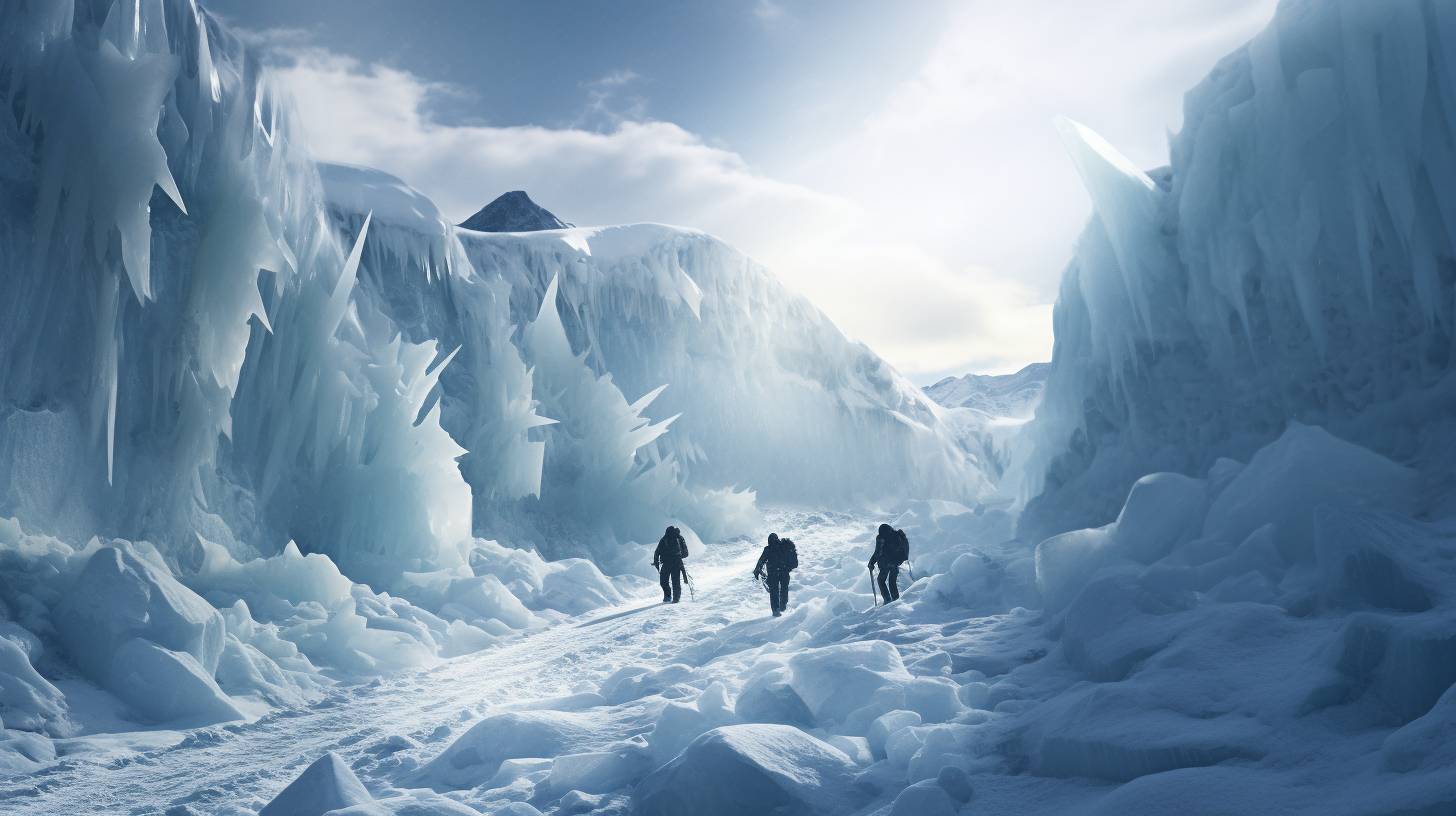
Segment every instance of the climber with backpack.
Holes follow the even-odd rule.
[[[678,527],[669,526],[659,541],[653,556],[653,566],[659,570],[660,584],[664,594],[663,603],[679,603],[682,583],[687,574],[683,562],[688,556],[687,542]]]
[[[874,552],[867,565],[873,575],[878,564],[879,572],[876,580],[880,594],[885,603],[899,599],[898,577],[899,567],[909,559],[908,538],[903,530],[894,529],[888,524],[880,524],[876,538]]]
[[[767,546],[763,550],[753,571],[754,579],[766,578],[766,587],[769,593],[773,617],[781,616],[787,605],[789,576],[791,571],[798,567],[797,551],[794,542],[787,538],[781,538],[776,534],[769,534]]]

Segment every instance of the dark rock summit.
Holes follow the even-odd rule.
[[[536,204],[524,191],[510,191],[498,197],[459,225],[465,229],[484,232],[522,232],[568,228],[574,225],[563,221],[550,212]]]

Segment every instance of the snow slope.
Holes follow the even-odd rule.
[[[1221,455],[1242,459],[1280,434],[1291,420],[1320,425],[1345,438],[1426,469],[1451,474],[1452,321],[1456,316],[1456,280],[1450,273],[1456,229],[1456,79],[1450,44],[1456,40],[1456,16],[1447,4],[1409,1],[1381,3],[1289,1],[1266,30],[1225,60],[1186,98],[1183,130],[1171,139],[1171,167],[1144,174],[1088,128],[1064,121],[1062,133],[1096,208],[1064,279],[1054,317],[1056,344],[1023,491],[1032,500],[1021,523],[1029,539],[1109,520],[1134,479],[1156,469],[1202,475]]]

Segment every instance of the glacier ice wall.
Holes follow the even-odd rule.
[[[290,118],[254,60],[191,0],[116,0],[108,3],[22,0],[0,9],[0,154],[0,231],[0,463],[0,510],[35,528],[81,540],[94,533],[154,540],[174,556],[201,532],[242,556],[278,552],[290,538],[373,576],[383,555],[399,570],[464,564],[458,543],[468,537],[469,492],[451,460],[462,451],[438,427],[438,412],[422,412],[434,382],[435,347],[401,341],[381,313],[353,296],[357,256],[348,258],[325,217],[316,170],[289,130]]]
[[[1063,135],[1096,209],[1063,280],[1054,319],[1057,345],[1044,401],[1030,430],[1034,453],[1024,463],[1029,501],[1021,526],[1030,539],[1110,520],[1134,479],[1156,469],[1201,475],[1219,456],[1242,458],[1279,435],[1291,420],[1318,425],[1396,459],[1449,473],[1452,399],[1453,320],[1456,316],[1456,150],[1456,9],[1438,2],[1284,2],[1269,28],[1226,59],[1185,100],[1185,127],[1171,142],[1171,167],[1143,174],[1084,126],[1063,122]]]
[[[594,370],[570,344],[554,299],[539,298],[535,313],[513,314],[509,282],[474,266],[457,233],[427,198],[390,176],[368,168],[325,164],[321,169],[335,223],[344,237],[354,239],[368,230],[359,271],[358,302],[387,316],[403,338],[453,348],[451,364],[443,370],[437,405],[441,424],[462,447],[459,466],[471,488],[474,525],[479,533],[534,549],[552,557],[589,556],[607,568],[641,570],[640,559],[622,543],[653,541],[668,520],[685,525],[711,540],[748,531],[757,518],[752,492],[705,486],[688,487],[680,464],[660,447],[670,421],[655,423],[643,414],[651,399],[631,402],[611,379]]]
[[[497,410],[479,410],[479,382],[469,375],[472,342],[461,329],[478,323],[472,290],[490,287],[504,298],[506,325],[525,326],[539,317],[548,287],[555,281],[561,323],[573,351],[631,401],[661,390],[645,407],[657,421],[676,416],[670,431],[651,442],[652,455],[668,461],[711,507],[718,504],[725,486],[752,489],[762,500],[842,505],[933,496],[969,502],[989,492],[977,451],[965,444],[942,410],[865,346],[851,342],[808,301],[784,288],[768,271],[714,237],[697,231],[654,224],[512,233],[482,233],[450,227],[423,195],[388,175],[364,168],[328,165],[322,168],[331,213],[346,238],[356,233],[366,211],[376,215],[361,282],[412,340],[438,339],[443,346],[464,345],[459,360],[442,377],[443,425],[471,452],[463,459],[468,475],[476,449],[465,439]],[[502,509],[481,500],[481,483],[474,475],[478,532]],[[546,441],[563,430],[553,427],[537,433]],[[497,339],[487,345],[509,358]],[[524,349],[521,337],[503,333]]]

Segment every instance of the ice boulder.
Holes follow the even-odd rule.
[[[579,749],[595,737],[594,721],[588,714],[546,710],[504,712],[488,716],[476,724],[418,772],[413,783],[440,791],[474,787],[494,777],[505,759],[554,757]]]
[[[866,702],[883,686],[907,684],[911,679],[896,648],[888,642],[874,640],[846,643],[806,650],[794,655],[789,662],[791,687],[818,721],[839,721]]]
[[[241,719],[245,717],[206,671],[190,653],[170,650],[148,640],[133,638],[116,651],[106,687],[143,717],[156,722],[184,722],[188,725],[200,725]]]
[[[259,812],[259,816],[322,816],[327,813],[372,803],[373,799],[358,778],[337,754],[329,751],[313,763]]]
[[[143,555],[137,546],[119,542],[115,545],[101,547],[88,559],[57,614],[57,632],[73,663],[92,679],[105,684],[113,669],[113,660],[119,649],[131,639],[140,638],[170,650],[189,654],[209,677],[216,670],[223,650],[225,629],[221,614],[198,595],[178,582],[163,564]]]
[[[1271,522],[1277,526],[1281,553],[1289,560],[1303,560],[1312,556],[1315,508],[1326,505],[1410,513],[1420,489],[1417,473],[1365,448],[1334,437],[1322,428],[1292,423],[1280,438],[1258,451],[1211,505],[1203,528],[1204,535],[1240,542],[1257,528]]]
[[[904,789],[896,797],[889,812],[889,816],[955,816],[959,807],[945,789],[934,780],[922,780]]]
[[[1062,627],[1061,640],[1066,661],[1093,680],[1101,682],[1122,680],[1142,661],[1168,644],[1186,624],[1176,614],[1193,606],[1193,594],[1170,590],[1150,581],[1140,581],[1125,572],[1095,577],[1068,608]]]
[[[1365,606],[1404,612],[1422,612],[1456,593],[1456,565],[1451,565],[1447,539],[1439,530],[1395,514],[1354,511],[1326,505],[1315,513],[1316,551],[1321,595],[1327,604],[1338,606]]]
[[[1038,545],[1035,552],[1037,582],[1047,611],[1061,611],[1073,600],[1091,575],[1105,567],[1126,562],[1117,551],[1112,536],[1112,525],[1106,527],[1071,531],[1047,539]]]
[[[870,749],[874,757],[883,759],[886,755],[886,746],[891,736],[897,733],[902,729],[921,725],[922,720],[918,713],[906,710],[895,710],[886,713],[877,718],[871,725],[867,735]]]
[[[734,710],[728,705],[726,690],[722,684],[715,682],[693,703],[670,702],[665,705],[657,718],[653,731],[647,736],[654,761],[660,765],[675,756],[694,739],[706,731],[733,722],[735,718]]]
[[[605,793],[620,789],[639,779],[651,767],[648,754],[640,745],[628,744],[609,750],[565,754],[554,758],[546,782],[548,788],[559,794],[575,790],[590,794]]]
[[[31,774],[45,766],[55,762],[57,755],[54,742],[46,737],[30,732],[0,728],[0,777],[18,776]]]
[[[1207,504],[1205,483],[1201,480],[1174,473],[1154,473],[1139,479],[1132,487],[1115,525],[1114,539],[1120,555],[1147,564],[1158,560],[1178,544],[1196,534],[1202,522]]]
[[[54,736],[68,736],[72,729],[64,696],[61,691],[36,671],[31,662],[26,646],[27,639],[9,635],[0,629],[0,722],[6,728],[45,732]]]
[[[734,708],[737,717],[745,722],[812,725],[814,720],[813,714],[789,681],[790,673],[786,666],[756,674],[744,687],[739,694]]]
[[[647,777],[637,788],[634,795],[635,812],[641,816],[737,816],[753,813],[799,816],[851,813],[863,804],[868,795],[854,782],[855,764],[840,751],[792,726],[771,724],[729,725],[703,734],[671,762]]]
[[[1381,767],[1387,771],[1406,773],[1422,768],[1449,769],[1456,763],[1456,741],[1450,738],[1456,731],[1456,685],[1451,685],[1428,712],[1393,732],[1384,741],[1381,747]]]
[[[945,722],[958,716],[966,708],[959,698],[957,684],[947,678],[935,677],[919,677],[906,684],[904,691],[906,709],[916,712],[928,723]]]

